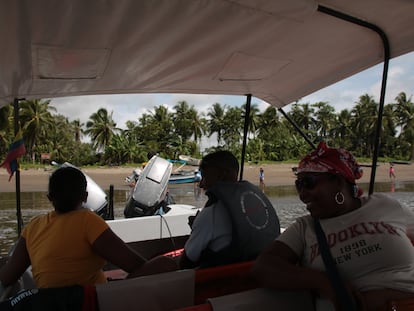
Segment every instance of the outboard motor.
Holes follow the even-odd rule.
[[[139,176],[131,195],[128,200],[124,210],[124,214],[126,218],[146,216],[151,216],[156,214],[163,207],[163,213],[166,213],[167,204],[171,203],[167,188],[169,179],[172,171],[172,163],[158,156],[153,156],[149,161]]]
[[[127,184],[131,184],[135,185],[138,179],[140,174],[142,173],[142,170],[138,168],[136,169],[134,169],[132,173],[125,178],[125,182],[129,183]]]

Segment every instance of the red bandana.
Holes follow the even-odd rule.
[[[300,162],[297,171],[297,173],[313,172],[322,173],[326,172],[343,176],[348,182],[355,184],[355,180],[361,178],[363,174],[363,170],[356,161],[356,160],[350,152],[344,149],[329,148],[323,140],[318,146],[317,149],[305,156]]]

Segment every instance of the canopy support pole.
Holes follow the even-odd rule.
[[[316,149],[316,146],[309,138],[299,127],[289,116],[289,115],[285,113],[285,112],[282,108],[278,108],[278,110],[288,121],[296,130],[308,143],[313,149]]]
[[[369,189],[369,194],[372,194],[374,190],[375,179],[378,157],[380,140],[382,125],[382,120],[384,107],[386,86],[390,57],[390,48],[389,41],[386,34],[382,29],[375,25],[354,17],[331,9],[323,6],[318,6],[318,11],[344,20],[370,29],[377,33],[379,36],[381,38],[384,50],[384,62],[379,106],[378,111],[377,124],[374,142],[374,148],[372,161],[372,165]]]
[[[23,222],[21,210],[21,199],[20,178],[20,164],[18,161],[18,168],[16,172],[13,174],[15,174],[16,204],[16,208],[17,226],[18,236],[20,237],[23,225]],[[14,130],[15,138],[18,133],[20,129],[19,120],[19,99],[15,98],[13,103],[14,111]]]
[[[246,105],[244,123],[243,137],[242,152],[241,157],[240,174],[239,181],[243,180],[244,165],[247,141],[248,130],[249,126],[250,115],[251,105],[251,100],[252,96],[251,94],[247,94],[246,96],[247,100],[246,101]]]

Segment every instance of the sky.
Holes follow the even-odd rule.
[[[137,121],[143,113],[153,111],[154,106],[166,105],[170,110],[180,101],[186,101],[190,106],[194,105],[199,112],[206,112],[211,105],[215,103],[230,106],[241,106],[247,99],[243,96],[195,95],[183,94],[135,94],[131,95],[109,95],[56,98],[51,100],[51,105],[57,109],[57,113],[61,114],[72,120],[77,119],[86,124],[91,114],[104,107],[110,113],[119,128],[125,128],[126,121]],[[383,66],[381,64],[367,70],[312,94],[301,99],[300,103],[314,103],[322,101],[327,102],[338,112],[344,109],[351,109],[363,94],[370,94],[378,103],[380,91]],[[389,70],[385,104],[392,102],[400,92],[405,92],[409,98],[414,95],[414,52],[391,60]],[[264,111],[269,104],[253,96],[252,103],[257,104],[260,110]],[[289,112],[289,105],[283,109]]]

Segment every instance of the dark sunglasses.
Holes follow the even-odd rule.
[[[327,174],[322,174],[318,175],[305,175],[295,180],[295,184],[297,191],[300,191],[305,188],[305,189],[310,190],[314,189],[316,186],[320,181],[328,176]]]

